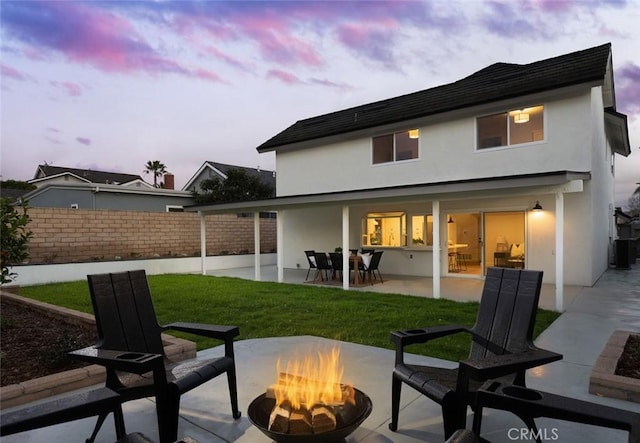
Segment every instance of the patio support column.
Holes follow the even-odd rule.
[[[556,263],[555,262],[556,278],[555,294],[556,304],[556,311],[562,312],[563,308],[563,288],[564,284],[563,277],[563,263],[564,259],[563,242],[564,209],[564,194],[561,192],[556,193],[555,222],[555,241]]]
[[[349,206],[342,206],[342,241],[343,261],[342,265],[343,273],[343,289],[348,290],[349,288],[349,253],[348,255],[349,247],[349,215],[350,217]],[[358,271],[354,269],[354,273]]]
[[[284,282],[284,216],[284,211],[278,211],[276,215],[277,219],[276,229],[277,243],[277,279],[280,283]]]
[[[440,281],[441,265],[440,228],[440,200],[436,200],[432,202],[433,232],[432,270],[433,276],[432,280],[433,282],[433,299],[440,299]]]
[[[206,257],[206,221],[204,213],[201,211],[197,211],[200,219],[200,239],[201,245],[200,243],[201,255],[201,274],[206,276],[206,269],[205,265]]]
[[[260,234],[260,214],[257,210],[254,214],[254,256],[255,278],[254,276],[255,281],[261,281],[261,254],[260,245],[261,241]]]

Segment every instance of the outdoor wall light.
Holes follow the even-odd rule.
[[[419,130],[417,129],[411,129],[413,130],[409,130],[408,133],[410,139],[418,139],[419,137]]]
[[[453,216],[449,216],[448,222],[446,222],[450,224],[455,222],[454,221],[452,217]]]
[[[536,212],[540,212],[543,209],[538,200],[537,202],[536,200],[536,204],[533,206],[532,211]]]

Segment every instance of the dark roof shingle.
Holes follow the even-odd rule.
[[[495,63],[460,80],[452,83],[307,119],[297,122],[265,142],[256,149],[260,152],[267,152],[282,146],[398,122],[410,120],[491,102],[580,84],[602,82],[605,76],[612,44],[608,43],[600,46],[523,65],[504,63]]]
[[[67,173],[73,174],[92,183],[121,184],[137,180],[144,180],[138,175],[110,172],[97,171],[88,169],[81,169],[55,166],[46,164],[44,165],[39,165],[34,179],[43,178],[38,176],[40,171],[47,177]]]

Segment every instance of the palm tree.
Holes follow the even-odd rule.
[[[154,187],[157,189],[158,185],[157,181],[158,177],[162,177],[167,171],[166,167],[163,163],[158,160],[148,161],[145,165],[144,174],[153,173],[154,181]]]

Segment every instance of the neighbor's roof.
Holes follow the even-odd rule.
[[[46,164],[39,165],[34,177],[30,182],[34,182],[54,176],[60,176],[66,174],[70,174],[75,176],[84,181],[92,183],[109,184],[124,184],[138,180],[144,183],[144,180],[138,175],[111,172],[97,171],[89,169],[81,169],[56,166]]]
[[[237,169],[244,171],[247,175],[257,177],[262,181],[260,182],[271,186],[273,190],[273,194],[275,197],[276,177],[275,171],[265,170],[234,165],[224,164],[211,161],[205,161],[205,162],[188,182],[184,185],[182,189],[185,190],[189,189],[193,184],[197,178],[199,178],[204,170],[209,169],[214,171],[224,178],[226,178],[230,170]]]
[[[355,107],[299,121],[268,140],[256,149],[260,152],[268,152],[287,145],[403,121],[420,118],[468,107],[545,91],[587,83],[601,84],[605,78],[611,51],[611,43],[600,46],[544,60],[522,65],[506,63],[496,63],[456,82],[401,96]]]

